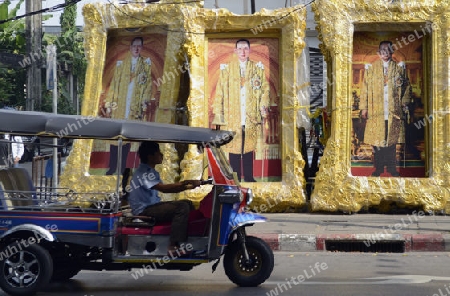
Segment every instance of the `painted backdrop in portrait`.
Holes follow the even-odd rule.
[[[413,32],[355,32],[353,44],[352,79],[352,103],[351,173],[355,176],[407,177],[425,177],[425,147],[424,143],[425,133],[425,127],[420,124],[424,118],[425,101],[424,92],[423,59],[422,52],[425,36],[421,30]],[[392,41],[392,65],[385,64],[383,69],[382,54],[379,49],[381,41]],[[391,145],[392,149],[392,160],[395,156],[395,169],[385,161],[389,156],[377,157],[377,151],[390,150],[384,147]],[[384,139],[375,140],[375,136],[380,130],[383,135]],[[396,97],[396,103],[387,103],[392,97]],[[376,102],[382,101],[384,96],[386,104]],[[368,110],[366,119],[364,115],[364,110]],[[377,165],[384,168],[379,171]]]
[[[134,120],[157,121],[156,115],[159,104],[161,80],[163,76],[164,61],[167,39],[166,35],[153,33],[135,34],[131,35],[127,32],[123,34],[124,30],[108,37],[102,83],[102,91],[99,102],[98,116],[102,117]],[[117,143],[95,140],[91,154],[89,174],[98,175],[109,175],[114,174],[117,168]],[[126,167],[131,168],[137,167],[139,163],[136,144],[124,143],[123,152],[122,169]],[[140,57],[137,59],[132,55]]]
[[[280,71],[279,66],[279,38],[246,38],[250,43],[249,61],[253,63],[247,67],[247,77],[240,78],[240,84],[246,88],[247,97],[257,98],[258,102],[247,102],[247,109],[251,103],[259,108],[258,104],[267,105],[264,118],[251,120],[257,121],[252,130],[246,127],[245,148],[246,152],[252,150],[253,141],[256,147],[252,153],[253,163],[253,176],[249,176],[250,182],[259,181],[281,181],[281,151],[280,142],[281,136],[280,117],[279,78]],[[239,106],[238,100],[232,102],[232,98],[228,98],[228,94],[239,93],[234,88],[239,89],[239,81],[232,83],[230,79],[226,82],[220,81],[225,72],[234,77],[240,74],[233,74],[233,65],[239,65],[238,57],[234,52],[237,42],[241,37],[233,38],[208,38],[207,79],[208,112],[210,127],[215,128],[218,121],[226,122],[221,128],[236,131],[237,133],[234,144],[239,146],[241,142],[240,119],[236,117]],[[217,97],[222,95],[233,107],[235,111],[225,110],[229,114],[227,118],[233,118],[229,123],[226,118],[218,119],[221,115],[217,114],[217,108],[224,100]],[[233,154],[240,148],[227,145],[226,151]],[[251,162],[245,161],[241,173],[243,178],[246,170],[245,165],[249,166]],[[224,91],[222,87],[230,82],[230,88]],[[252,114],[247,111],[247,123]],[[259,73],[264,73],[265,77],[259,77]],[[240,181],[249,181],[247,177]],[[253,70],[249,70],[250,66]]]

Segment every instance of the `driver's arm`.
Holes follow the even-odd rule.
[[[178,193],[186,190],[195,188],[201,185],[201,181],[197,180],[186,180],[184,181],[171,184],[167,184],[159,183],[153,186],[153,189],[155,189],[163,193]]]

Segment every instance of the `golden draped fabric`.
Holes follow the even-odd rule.
[[[363,84],[361,89],[360,110],[368,110],[367,118],[368,117],[364,135],[364,143],[376,146],[385,147],[404,142],[404,115],[403,106],[407,105],[410,101],[411,95],[411,87],[407,77],[405,67],[391,60],[389,62],[387,75],[384,74],[383,62],[380,60],[371,65],[366,65]],[[388,134],[386,139],[385,135],[384,98],[384,84],[386,80],[388,87]]]
[[[106,104],[110,103],[112,111],[111,116],[112,118],[125,119],[126,106],[129,87],[131,87],[131,100],[130,111],[128,119],[139,120],[146,120],[143,116],[144,112],[143,107],[145,101],[150,101],[152,88],[151,81],[151,58],[139,57],[133,71],[132,72],[131,54],[128,54],[126,58],[122,61],[117,61],[113,78],[106,97]]]
[[[262,121],[261,108],[267,108],[269,104],[269,85],[265,75],[265,70],[262,62],[247,61],[246,66],[245,75],[241,78],[239,62],[236,58],[228,64],[221,64],[219,80],[217,85],[213,108],[214,117],[212,124],[223,126],[224,129],[236,132],[235,140],[225,147],[226,151],[232,153],[237,154],[241,153],[242,132],[241,123],[240,94],[241,84],[245,89],[246,110],[245,131],[245,142],[244,153],[250,152],[256,149],[257,142],[262,136]]]

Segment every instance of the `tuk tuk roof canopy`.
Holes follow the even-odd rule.
[[[125,141],[151,141],[171,143],[175,143],[198,144],[220,146],[226,144],[232,140],[234,133],[229,131],[214,130],[206,128],[184,126],[180,125],[128,120],[113,119],[90,116],[68,115],[40,112],[24,111],[0,110],[0,133],[6,133],[20,135],[34,135],[46,137],[60,137],[80,139],[93,139],[116,140],[121,138]]]

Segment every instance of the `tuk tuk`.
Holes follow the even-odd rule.
[[[245,228],[266,220],[263,216],[248,211],[248,205],[253,201],[252,189],[241,187],[221,147],[232,140],[233,132],[168,124],[55,114],[38,112],[0,110],[0,132],[18,135],[46,137],[60,137],[63,131],[64,137],[74,139],[91,139],[114,140],[118,142],[119,150],[123,142],[155,141],[161,143],[181,143],[197,145],[205,154],[208,160],[208,180],[201,183],[212,188],[201,202],[198,208],[190,213],[186,248],[197,250],[188,256],[168,256],[166,251],[169,241],[170,223],[160,223],[150,218],[133,216],[127,209],[121,206],[121,175],[117,173],[117,186],[113,192],[76,192],[70,188],[55,188],[50,194],[35,187],[27,171],[22,168],[0,169],[0,289],[11,295],[33,295],[52,281],[68,280],[82,270],[129,270],[136,268],[179,270],[185,271],[203,263],[213,262],[213,272],[223,256],[223,266],[226,274],[232,282],[239,286],[256,286],[262,284],[270,276],[274,266],[274,257],[271,248],[260,238],[247,235]],[[82,207],[74,201],[78,198],[89,201],[91,206]]]

